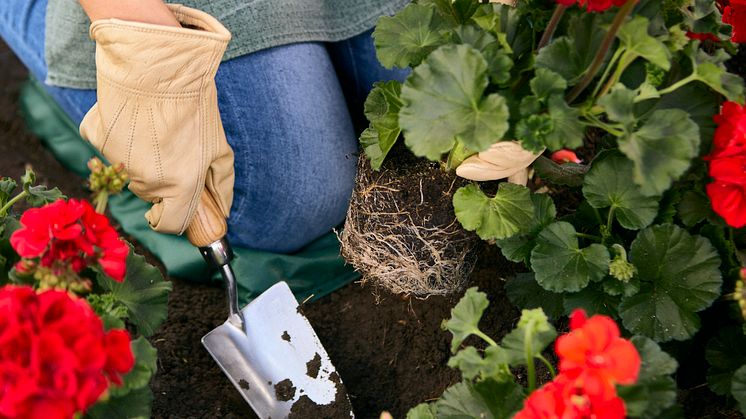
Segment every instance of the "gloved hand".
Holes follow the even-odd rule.
[[[168,5],[183,28],[110,19],[96,20],[91,24],[90,35],[96,42],[97,90],[98,101],[85,116],[80,127],[81,136],[91,142],[111,163],[124,163],[131,180],[129,189],[139,197],[154,204],[145,216],[152,228],[161,232],[181,234],[188,226],[197,207],[202,190],[206,186],[225,217],[229,215],[233,191],[233,154],[226,140],[219,114],[214,77],[230,37],[230,32],[214,18],[204,12],[178,5]]]
[[[456,169],[456,174],[461,177],[476,181],[487,181],[507,178],[509,182],[526,186],[528,179],[528,168],[542,153],[536,154],[526,150],[517,141],[499,141],[486,150],[466,158]]]

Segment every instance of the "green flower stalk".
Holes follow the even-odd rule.
[[[88,161],[88,167],[91,172],[88,181],[88,186],[92,193],[92,200],[98,213],[104,213],[107,206],[109,196],[119,194],[129,180],[129,178],[123,164],[113,165],[106,166],[99,158],[95,157]]]
[[[637,274],[637,268],[627,260],[626,250],[620,244],[615,244],[611,247],[616,251],[617,254],[613,260],[609,263],[609,274],[613,277],[625,283],[632,279]]]

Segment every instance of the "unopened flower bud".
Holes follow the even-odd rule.
[[[617,253],[613,260],[609,263],[609,274],[613,277],[623,282],[627,282],[635,276],[637,272],[636,267],[627,260],[626,250],[620,244],[614,244],[612,247]]]

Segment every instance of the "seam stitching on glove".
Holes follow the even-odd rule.
[[[128,87],[115,81],[110,77],[99,72],[98,76],[101,81],[112,85],[113,86],[126,91],[132,93],[148,97],[155,97],[165,99],[173,99],[192,98],[200,95],[200,90],[195,90],[187,92],[178,93],[160,92],[152,92]]]
[[[106,130],[105,136],[101,146],[101,151],[103,154],[110,137],[111,133],[113,129],[121,115],[126,105],[126,101],[124,100],[116,112],[113,120]],[[99,109],[99,116],[102,117],[103,115]]]
[[[159,184],[164,185],[164,178],[161,159],[160,152],[160,147],[157,135],[154,119],[153,112],[153,108],[149,106],[148,111],[149,120],[151,127],[152,145],[154,150],[156,173],[158,180]]]
[[[130,171],[131,165],[131,157],[133,146],[135,134],[136,127],[139,113],[139,103],[135,103],[134,111],[132,119],[130,126],[130,132],[128,140],[128,146],[126,162],[126,169]]]

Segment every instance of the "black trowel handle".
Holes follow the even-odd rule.
[[[228,295],[229,307],[231,316],[237,316],[243,325],[243,319],[239,309],[236,280],[230,265],[233,255],[232,249],[225,237],[227,232],[227,223],[217,204],[205,187],[200,197],[200,201],[194,217],[186,231],[186,235],[191,244],[199,248],[200,253],[210,265],[220,271],[226,284]]]

